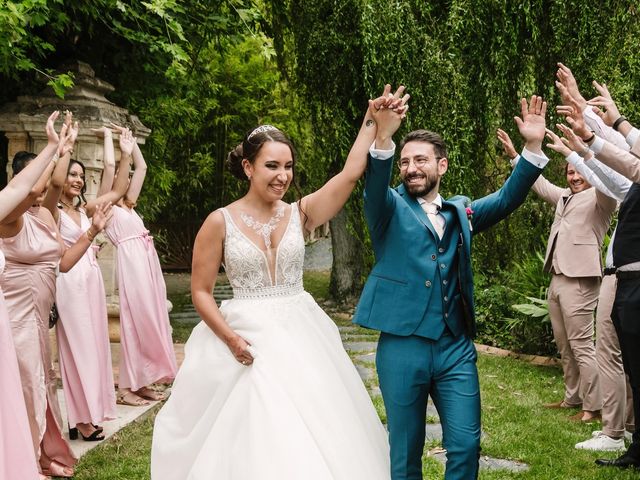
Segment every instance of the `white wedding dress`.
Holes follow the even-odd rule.
[[[358,373],[343,348],[337,327],[302,287],[304,244],[299,212],[294,202],[284,233],[275,253],[275,276],[270,275],[268,257],[240,229],[226,209],[222,209],[226,226],[224,264],[235,298],[223,302],[220,309],[230,327],[249,342],[255,360],[251,366],[240,365],[227,347],[203,321],[195,327],[185,347],[185,359],[175,380],[170,398],[157,415],[154,429],[151,464],[152,480],[389,480],[389,450],[387,436]]]

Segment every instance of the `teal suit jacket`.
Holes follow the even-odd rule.
[[[412,335],[426,317],[436,289],[431,288],[436,279],[438,263],[431,260],[438,250],[438,238],[429,220],[416,199],[407,193],[403,184],[393,189],[389,186],[393,165],[393,158],[382,160],[369,157],[365,181],[365,213],[375,255],[375,264],[367,280],[355,313],[353,321],[362,326],[401,336]],[[461,234],[450,240],[457,243],[458,256],[457,269],[461,308],[466,333],[473,338],[476,332],[473,298],[473,275],[471,267],[471,246],[473,234],[481,232],[503,219],[524,202],[530,188],[543,170],[527,161],[520,161],[503,186],[494,193],[473,201],[461,196],[455,196],[443,202],[443,210],[446,204],[457,213],[452,217],[459,223]],[[473,210],[471,231],[466,209],[467,205]]]

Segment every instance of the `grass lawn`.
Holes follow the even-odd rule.
[[[560,368],[534,366],[519,360],[480,354],[478,364],[481,385],[483,430],[482,455],[521,461],[531,466],[527,472],[517,473],[502,471],[481,471],[480,478],[484,480],[504,479],[541,480],[640,479],[640,473],[599,468],[593,463],[596,458],[617,456],[611,453],[600,453],[575,450],[574,444],[589,437],[593,429],[600,428],[599,424],[587,425],[571,422],[567,418],[573,411],[543,409],[541,404],[562,398],[563,387]],[[154,412],[143,420],[132,424],[82,458],[77,468],[76,480],[133,480],[149,478],[149,461]],[[349,312],[343,312],[330,302],[325,301],[328,289],[327,273],[305,273],[305,286],[321,303],[338,325],[347,328],[346,338],[361,341],[375,341],[378,333],[351,326]],[[425,455],[425,478],[443,478],[443,468],[436,460]],[[373,399],[384,422],[385,416],[380,396]],[[430,444],[425,447],[425,452],[438,445]],[[373,385],[378,381],[374,379],[369,382]]]

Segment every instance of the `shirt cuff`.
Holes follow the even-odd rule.
[[[590,150],[595,154],[597,155],[601,152],[604,147],[605,143],[604,139],[596,135],[594,142],[589,146]]]
[[[510,163],[512,167],[515,167],[521,158],[519,154],[516,154],[516,156],[510,160]]]
[[[544,168],[550,160],[548,158],[543,152],[542,155],[536,154],[530,151],[525,148],[524,147],[521,156],[530,163],[539,168]]]
[[[576,152],[575,151],[571,151],[571,153],[566,157],[566,161],[574,166],[582,162],[582,157]]]
[[[392,140],[392,148],[388,150],[375,149],[375,139],[369,150],[369,153],[373,159],[386,160],[393,157],[395,153],[396,145]]]
[[[632,128],[625,138],[626,141],[629,146],[633,147],[633,146],[636,142],[640,136],[640,130],[639,130],[633,126]]]

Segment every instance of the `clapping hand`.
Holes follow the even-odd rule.
[[[593,110],[604,122],[607,126],[612,126],[619,117],[620,119],[620,114],[618,109],[609,92],[607,86],[603,83],[601,86],[597,81],[593,80],[593,85],[600,94],[587,102],[589,105],[593,106]],[[604,111],[597,107],[604,107]]]
[[[106,224],[111,218],[112,214],[111,210],[112,206],[111,202],[104,202],[96,205],[95,210],[92,217],[92,228],[94,228],[94,235],[103,230]]]
[[[540,96],[533,95],[528,104],[525,98],[521,98],[521,117],[514,117],[515,121],[520,132],[527,144],[527,148],[534,153],[540,153],[542,142],[545,137],[545,118],[547,106],[547,102],[543,100]]]
[[[511,140],[508,134],[502,129],[497,129],[497,136],[499,140],[502,144],[505,154],[510,158],[508,159],[513,159],[517,157],[517,153]]]
[[[48,142],[50,145],[54,145],[58,146],[60,140],[58,134],[55,129],[55,122],[59,116],[60,112],[56,110],[49,116],[47,120],[45,129],[47,136]]]
[[[126,155],[131,156],[136,140],[133,136],[131,130],[127,129],[123,129],[120,136],[119,140],[121,152]]]
[[[58,155],[61,157],[68,154],[73,153],[73,148],[79,132],[79,126],[77,121],[73,122],[72,117],[72,113],[69,111],[65,111],[65,120],[60,135],[60,141],[58,151]]]

